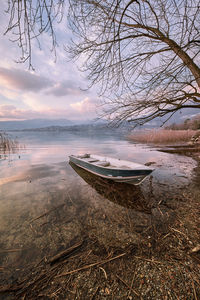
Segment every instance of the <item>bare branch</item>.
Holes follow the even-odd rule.
[[[67,51],[74,60],[80,57],[85,58],[82,70],[86,72],[92,85],[101,83],[99,94],[104,96],[103,104],[104,110],[102,116],[108,118],[118,125],[126,119],[141,124],[160,116],[169,115],[182,108],[191,107],[199,108],[200,98],[200,72],[199,63],[200,59],[199,50],[200,33],[197,29],[200,24],[200,1],[196,0],[113,0],[70,0],[69,23],[76,37]]]
[[[68,15],[69,25],[74,35],[72,43],[66,47],[71,59],[81,58],[83,62],[81,70],[86,72],[91,86],[96,84],[99,88],[99,93],[103,98],[104,109],[102,116],[108,118],[117,125],[126,120],[142,124],[157,117],[174,114],[174,112],[187,107],[200,108],[200,29],[200,0],[68,0],[69,8]],[[13,41],[18,43],[22,54],[20,62],[29,61],[29,67],[32,67],[32,56],[33,40],[37,41],[40,48],[40,34],[47,33],[51,36],[52,44],[52,49],[55,53],[57,43],[54,25],[55,21],[59,22],[63,15],[65,0],[8,0],[8,11],[10,18],[5,34],[12,33],[14,37]]]
[[[52,43],[52,47],[51,51],[53,51],[56,58],[56,44],[57,46],[56,36],[54,28],[54,21],[60,22],[62,18],[63,14],[64,4],[65,0],[59,0],[55,1],[51,0],[8,0],[8,8],[6,11],[9,15],[9,20],[7,28],[4,34],[10,33],[15,36],[14,41],[18,41],[18,45],[21,50],[21,56],[18,62],[23,63],[28,61],[29,67],[33,69],[32,62],[32,54],[33,50],[32,48],[33,40],[37,41],[40,48],[40,43],[39,38],[43,33],[47,33],[50,35]]]

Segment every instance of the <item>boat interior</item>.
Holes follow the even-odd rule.
[[[90,157],[90,154],[86,154],[78,156],[78,158],[83,159],[84,159],[84,161],[91,163],[95,163],[95,165],[106,167],[110,166],[110,162],[106,161],[104,161],[94,158]]]
[[[90,163],[94,164],[98,166],[105,167],[115,168],[119,168],[119,164],[117,167],[115,164],[113,159],[112,163],[109,161],[104,159],[107,159],[100,156],[98,160],[97,158],[92,156],[89,154],[85,154],[83,155],[76,156],[81,159],[82,159],[87,162]],[[126,165],[121,166],[120,164],[120,168],[125,169],[130,169],[130,167]]]

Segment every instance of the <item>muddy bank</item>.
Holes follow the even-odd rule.
[[[184,155],[188,156],[192,156],[195,159],[200,159],[200,145],[198,144],[183,144],[179,145],[173,145],[161,147],[160,150],[161,151],[168,153],[175,153]]]
[[[190,181],[187,185],[185,180],[175,183],[175,190],[165,178],[159,182],[158,176],[148,178],[140,187],[112,183],[94,176],[85,171],[69,167],[62,163],[49,166],[45,164],[32,168],[30,172],[25,172],[11,182],[4,183],[1,188],[1,195],[7,195],[7,199],[1,198],[1,209],[2,215],[0,241],[1,245],[0,258],[0,298],[5,299],[129,299],[193,299],[198,299],[200,295],[199,284],[200,280],[199,225],[199,203],[200,199],[199,178],[200,171],[199,164],[194,170]],[[6,205],[10,205],[8,214]]]

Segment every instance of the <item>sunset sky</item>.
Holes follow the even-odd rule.
[[[66,18],[62,23],[57,25],[56,29],[59,45],[57,49],[57,59],[55,63],[55,57],[50,51],[50,39],[47,34],[43,34],[42,39],[42,49],[40,51],[35,41],[33,44],[33,64],[35,71],[30,71],[27,63],[23,64],[15,62],[20,58],[20,51],[16,43],[12,43],[9,39],[14,37],[10,35],[4,35],[8,22],[8,16],[3,10],[7,8],[4,1],[5,8],[1,9],[0,16],[1,21],[0,30],[0,121],[11,120],[19,120],[39,118],[44,118],[53,119],[64,118],[72,120],[84,120],[96,118],[96,104],[98,101],[97,94],[94,89],[86,90],[87,86],[87,81],[84,73],[80,72],[75,64],[69,61],[67,54],[62,47],[68,43],[70,35],[67,25]]]

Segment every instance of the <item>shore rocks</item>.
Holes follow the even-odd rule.
[[[191,140],[192,144],[200,144],[200,130],[199,130],[192,136]]]

